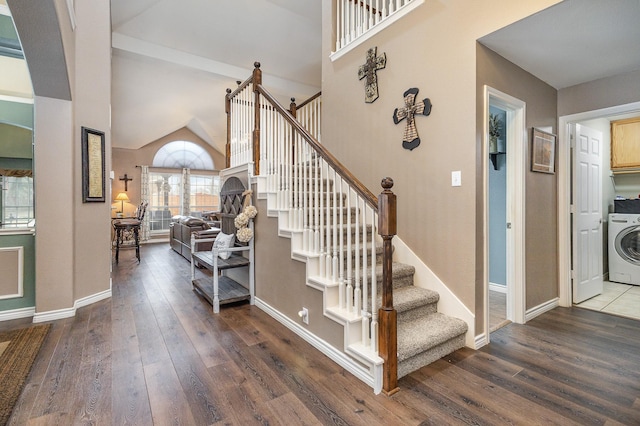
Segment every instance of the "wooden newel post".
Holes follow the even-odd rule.
[[[227,120],[227,130],[225,152],[225,158],[226,168],[229,168],[231,164],[231,118],[231,100],[230,95],[232,92],[230,88],[227,88],[225,98],[225,109]]]
[[[260,173],[260,98],[260,94],[257,87],[262,84],[262,73],[259,62],[255,62],[254,65],[253,77],[254,99],[254,120],[253,143],[254,176],[258,176]]]
[[[386,177],[380,182],[384,190],[378,197],[378,231],[383,240],[383,263],[382,304],[379,310],[379,326],[378,330],[379,354],[384,361],[383,372],[383,383],[382,390],[386,395],[390,395],[398,391],[397,380],[397,313],[393,306],[392,259],[392,240],[397,231],[397,208],[396,195],[390,190],[393,186],[393,179]]]
[[[294,97],[292,97],[291,100],[290,107],[289,111],[294,118],[296,118],[297,114],[297,108]]]

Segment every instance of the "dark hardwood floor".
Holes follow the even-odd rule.
[[[219,315],[213,315],[211,307],[191,290],[188,262],[170,250],[167,244],[143,245],[139,265],[132,251],[120,252],[120,263],[113,268],[113,298],[79,309],[76,317],[54,322],[9,423],[14,425],[131,424],[338,425],[432,425],[462,424],[483,425],[640,425],[640,322],[576,308],[557,308],[523,325],[509,324],[491,335],[491,344],[481,350],[462,349],[398,381],[401,391],[393,396],[373,395],[372,390],[258,309],[245,304],[223,307]],[[0,323],[0,330],[28,326],[29,319]]]

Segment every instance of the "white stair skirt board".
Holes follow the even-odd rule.
[[[448,316],[459,318],[467,323],[468,330],[465,336],[465,345],[472,348],[476,348],[475,337],[475,316],[460,300],[418,256],[397,236],[393,238],[394,252],[394,258],[402,259],[403,263],[407,263],[415,267],[414,284],[417,287],[427,288],[437,292],[440,296],[438,304],[438,311]]]

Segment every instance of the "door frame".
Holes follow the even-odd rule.
[[[511,227],[507,233],[507,319],[522,325],[525,321],[525,209],[525,165],[527,141],[527,135],[525,122],[526,104],[520,100],[489,86],[484,85],[484,94],[483,159],[484,214],[485,218],[483,226],[484,244],[484,327],[487,344],[490,340],[489,321],[489,259],[488,252],[489,246],[488,219],[488,197],[489,193],[488,178],[489,156],[489,139],[488,135],[489,110],[490,104],[507,112],[507,122],[512,123],[507,129],[506,139],[507,187],[507,222],[511,223]]]
[[[570,145],[571,124],[578,124],[582,121],[635,112],[640,112],[640,101],[627,104],[579,113],[559,117],[558,134],[558,202],[558,263],[559,305],[565,307],[572,307],[572,231],[571,210],[572,194],[571,183],[574,175]]]

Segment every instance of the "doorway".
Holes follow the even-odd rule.
[[[574,172],[573,152],[571,148],[571,135],[576,125],[587,125],[592,126],[596,120],[604,120],[608,121],[622,118],[631,114],[636,115],[640,114],[640,102],[565,116],[559,118],[558,181],[558,216],[559,238],[559,306],[569,307],[573,305],[573,280],[578,271],[574,270],[572,258],[574,237],[572,235],[573,230],[572,213],[572,204]],[[610,209],[605,205],[614,194],[606,195],[608,191],[603,191],[603,208],[602,212],[603,230],[606,230],[606,220]],[[606,267],[606,250],[603,250],[599,260]],[[603,231],[602,244],[603,248],[607,243],[607,233]],[[609,170],[609,166],[606,158],[601,168]],[[603,152],[607,152],[606,146]]]
[[[485,236],[485,319],[484,323],[488,344],[491,325],[492,304],[490,300],[491,291],[499,290],[504,300],[504,309],[505,322],[525,323],[525,294],[524,290],[525,276],[524,248],[525,156],[525,102],[485,85],[484,155],[485,159],[484,182],[486,207]],[[490,139],[489,120],[496,117],[502,122],[500,129],[504,139],[495,145]]]

